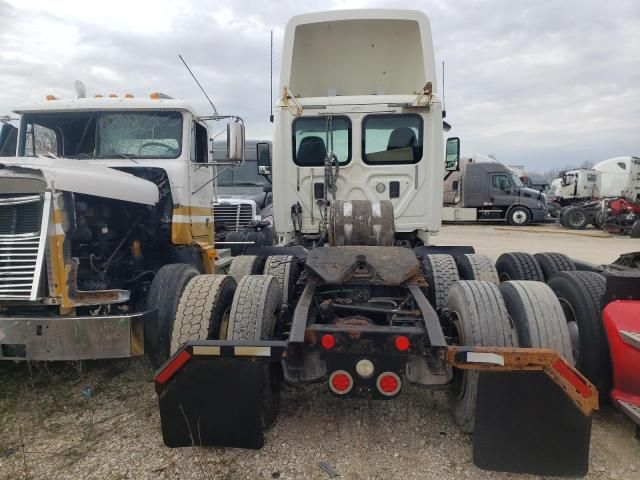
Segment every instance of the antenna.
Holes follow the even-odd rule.
[[[274,120],[273,109],[273,29],[270,32],[270,121],[272,124]]]
[[[219,116],[216,108],[212,101],[204,89],[201,85],[192,71],[189,67],[186,62],[180,54],[178,56],[188,71],[191,75],[198,86],[210,104],[213,110],[215,116]]]
[[[443,118],[446,117],[446,110],[445,89],[445,63],[446,62],[442,61],[442,88],[443,108]]]

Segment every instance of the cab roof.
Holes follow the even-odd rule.
[[[197,117],[197,114],[192,106],[182,99],[164,98],[160,98],[154,99],[141,97],[137,98],[115,97],[105,97],[95,98],[88,98],[53,99],[26,105],[15,109],[14,113],[21,114],[28,113],[88,111],[120,110],[168,110],[175,111],[177,110],[186,111]]]

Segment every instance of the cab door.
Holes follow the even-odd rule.
[[[191,233],[194,242],[213,245],[214,234],[213,221],[213,208],[212,204],[213,196],[212,168],[206,165],[209,161],[209,139],[207,126],[192,120],[190,140],[190,155],[189,178],[190,198],[189,213]]]
[[[493,206],[498,207],[509,207],[514,201],[515,195],[514,186],[507,174],[491,174],[491,183],[489,188],[490,200]]]

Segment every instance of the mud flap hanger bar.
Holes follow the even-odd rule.
[[[448,363],[454,367],[479,371],[476,402],[473,455],[474,464],[482,469],[541,475],[567,476],[581,476],[587,474],[588,466],[592,411],[598,409],[598,393],[594,386],[554,351],[545,349],[535,349],[463,347],[448,347]]]

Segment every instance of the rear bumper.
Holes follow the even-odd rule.
[[[142,355],[144,351],[144,323],[155,319],[157,311],[151,310],[128,315],[58,317],[0,317],[0,360],[68,361],[107,358],[121,358]]]

